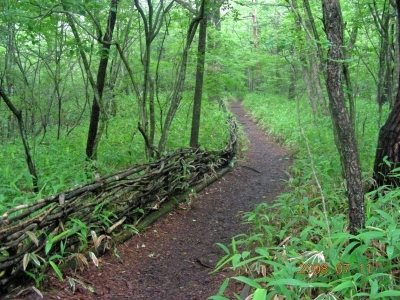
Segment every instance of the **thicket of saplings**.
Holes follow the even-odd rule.
[[[400,271],[400,203],[400,189],[390,189],[384,186],[378,191],[368,193],[365,198],[366,218],[366,229],[357,236],[351,236],[348,232],[347,200],[345,196],[345,185],[341,176],[341,167],[333,138],[330,116],[313,117],[307,98],[290,101],[280,95],[249,94],[244,101],[244,105],[264,128],[281,142],[295,158],[294,165],[290,170],[287,185],[287,192],[279,196],[273,204],[259,204],[254,211],[243,214],[252,232],[235,237],[230,245],[219,244],[225,253],[217,265],[216,270],[229,266],[238,271],[240,275],[224,281],[218,294],[209,298],[216,300],[228,299],[222,295],[230,280],[238,280],[252,287],[253,300],[268,299],[281,299],[279,295],[291,299],[398,299],[400,295],[399,275]],[[374,101],[358,99],[356,126],[358,143],[363,172],[363,181],[370,184],[379,127],[378,122],[378,107]],[[386,104],[382,121],[386,118],[389,109]],[[400,170],[395,170],[391,176],[400,176]],[[356,243],[362,244],[355,251],[351,250]]]
[[[117,108],[115,117],[110,115],[98,149],[98,160],[91,162],[86,161],[85,150],[89,119],[89,111],[84,115],[76,127],[67,135],[66,133],[72,126],[61,128],[61,138],[57,140],[57,125],[48,126],[46,134],[42,133],[36,136],[31,135],[29,140],[39,179],[40,192],[34,195],[32,181],[26,165],[21,139],[16,129],[15,135],[8,139],[4,138],[0,144],[0,202],[0,214],[12,207],[49,196],[83,183],[93,180],[94,169],[103,176],[120,171],[133,165],[147,162],[144,150],[144,140],[137,127],[138,117],[137,102],[133,96],[120,95],[116,100]],[[229,139],[229,130],[226,122],[227,114],[216,101],[210,101],[204,100],[203,104],[199,142],[202,148],[213,150],[223,149]],[[168,146],[168,151],[172,151],[189,146],[192,105],[192,93],[186,92],[170,131]],[[163,103],[156,105],[156,128],[160,129],[160,108],[164,109]],[[67,107],[63,109],[73,111],[78,109],[72,106]],[[80,113],[77,111],[70,116],[76,116]],[[70,120],[71,125],[77,120]]]

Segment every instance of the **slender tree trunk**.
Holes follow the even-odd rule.
[[[103,39],[102,44],[101,58],[98,69],[96,86],[98,93],[98,97],[93,97],[88,135],[86,149],[86,154],[89,159],[96,159],[97,155],[97,149],[98,143],[100,139],[101,132],[98,131],[99,119],[100,121],[101,106],[102,96],[104,88],[107,71],[107,67],[109,59],[109,55],[113,33],[115,27],[117,12],[118,0],[111,0],[111,5],[108,18],[106,32]],[[107,112],[103,111],[102,113],[104,114]]]
[[[393,88],[392,66],[393,62],[393,57],[391,52],[392,46],[391,40],[392,34],[390,33],[391,27],[391,22],[393,15],[390,1],[386,0],[383,3],[383,8],[378,8],[375,0],[372,4],[368,4],[369,9],[373,18],[377,31],[379,31],[379,60],[378,83],[377,101],[380,113],[383,105],[388,101],[391,107],[394,102],[392,90]]]
[[[148,11],[146,15],[141,5],[143,4],[138,0],[134,0],[134,4],[139,13],[140,17],[143,22],[145,37],[145,47],[142,62],[144,68],[143,81],[143,92],[138,98],[138,102],[140,118],[140,122],[138,124],[138,128],[142,135],[145,141],[145,151],[147,156],[153,156],[153,151],[158,151],[151,141],[154,140],[154,134],[155,126],[154,121],[153,124],[153,133],[150,133],[153,137],[149,136],[148,112],[151,114],[154,110],[154,91],[152,91],[153,95],[153,99],[148,101],[149,88],[151,88],[150,83],[151,78],[150,71],[151,49],[152,43],[154,39],[158,34],[162,26],[165,16],[169,11],[174,3],[172,0],[165,8],[162,0],[155,12],[154,10],[153,3],[149,0],[147,1]],[[149,106],[147,109],[147,102]]]
[[[197,61],[196,80],[193,108],[192,120],[191,131],[190,143],[190,147],[197,148],[199,147],[198,140],[200,124],[201,105],[202,97],[203,84],[204,72],[207,34],[206,35],[207,25],[207,18],[205,16],[201,21],[199,30],[198,53]]]
[[[180,69],[178,75],[171,98],[170,104],[164,123],[163,129],[158,145],[158,150],[160,154],[165,150],[170,128],[176,112],[179,106],[182,97],[182,93],[186,75],[187,62],[188,58],[189,52],[190,47],[198,27],[199,23],[204,17],[204,6],[206,0],[202,0],[198,15],[191,22],[187,34],[186,44],[182,55],[182,59]]]
[[[327,104],[323,93],[320,74],[322,74],[321,69],[324,62],[319,35],[316,27],[314,18],[308,0],[303,0],[303,4],[307,18],[303,21],[298,8],[297,0],[286,0],[295,15],[295,19],[296,29],[300,32],[302,27],[305,31],[307,36],[306,38],[309,43],[314,43],[313,51],[309,53],[308,57],[309,65],[309,69],[307,62],[306,55],[300,52],[300,59],[303,64],[303,69],[306,85],[308,81],[308,86],[307,90],[309,94],[311,108],[315,117],[317,112],[318,104],[319,103],[322,109],[322,114],[327,114]],[[317,43],[313,42],[317,40]],[[306,74],[307,71],[310,74]]]
[[[343,32],[341,11],[340,7],[339,0],[322,0],[324,23],[327,38],[331,44],[328,51],[326,84],[329,97],[329,103],[333,125],[337,134],[338,140],[338,149],[340,156],[343,169],[344,177],[346,181],[346,190],[349,206],[349,217],[350,221],[349,228],[351,234],[357,234],[358,230],[365,227],[365,218],[363,192],[361,177],[361,171],[357,146],[354,130],[347,110],[342,86],[343,54],[342,50],[343,44]]]
[[[154,144],[155,134],[156,126],[155,128],[156,123],[155,110],[155,87],[154,82],[150,76],[149,76],[148,80],[149,82],[149,111],[150,123],[149,130],[150,128],[149,135],[149,141],[152,146]],[[149,149],[148,148],[150,157],[154,157],[154,153],[153,149]]]
[[[17,109],[13,104],[4,91],[2,87],[0,87],[0,95],[3,99],[6,104],[15,116],[17,119],[20,131],[20,133],[24,148],[25,152],[25,157],[30,174],[32,177],[34,192],[37,193],[39,192],[38,183],[38,177],[35,165],[30,153],[30,148],[22,115],[22,111]]]
[[[297,91],[297,68],[295,64],[291,63],[290,64],[290,71],[291,69],[290,76],[290,82],[288,90],[288,100],[290,101],[295,100]],[[294,53],[294,50],[291,51]]]

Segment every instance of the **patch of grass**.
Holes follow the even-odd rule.
[[[103,176],[129,167],[133,165],[146,162],[143,139],[137,128],[138,118],[138,113],[136,105],[129,96],[120,96],[118,101],[117,115],[109,119],[98,148],[98,160],[91,162],[86,161],[85,151],[88,126],[88,122],[81,122],[67,137],[64,128],[60,139],[56,140],[56,128],[49,129],[44,139],[40,142],[42,135],[36,139],[30,138],[30,143],[39,178],[39,185],[40,193],[36,195],[32,193],[33,188],[31,177],[27,169],[22,144],[18,136],[9,141],[0,144],[0,159],[2,163],[0,167],[0,214],[14,206],[27,203],[93,180],[94,169]],[[210,102],[205,99],[202,104],[201,124],[199,141],[202,148],[213,150],[224,149],[229,138],[228,126],[226,122],[228,114],[221,110],[217,102]],[[192,107],[191,94],[186,93],[171,128],[168,143],[168,151],[172,151],[189,146]],[[157,116],[161,115],[161,109],[157,105]],[[161,121],[156,120],[158,131]],[[93,172],[87,171],[92,168]]]
[[[306,195],[314,186],[310,164],[310,158],[307,151],[306,140],[308,141],[316,173],[320,176],[320,180],[324,191],[331,195],[332,189],[338,188],[343,190],[342,174],[338,152],[335,145],[331,120],[329,116],[313,116],[307,99],[301,99],[297,101],[288,101],[285,97],[278,95],[269,96],[254,94],[249,94],[243,103],[246,108],[266,131],[278,139],[296,159],[291,172],[292,186],[306,188]],[[379,130],[378,123],[378,108],[375,102],[358,99],[357,104],[356,131],[360,158],[363,175],[363,180],[366,184],[371,181],[371,177]],[[382,119],[385,120],[389,109],[386,105]]]
[[[400,207],[396,200],[400,195],[400,189],[382,189],[378,192],[373,192],[366,195],[366,228],[358,236],[351,236],[348,232],[347,201],[341,175],[340,162],[333,139],[331,123],[329,116],[313,117],[308,104],[305,100],[294,103],[275,95],[268,98],[253,94],[248,96],[244,102],[245,107],[252,112],[256,120],[294,154],[295,162],[290,171],[287,192],[279,196],[274,205],[260,204],[254,211],[244,214],[244,219],[251,229],[250,233],[237,236],[229,246],[220,245],[225,254],[217,264],[216,271],[227,265],[238,271],[240,275],[229,279],[239,281],[249,286],[254,299],[271,299],[276,296],[288,299],[398,299],[400,295],[400,281],[398,277],[400,270]],[[375,152],[378,130],[378,116],[376,104],[370,102],[358,100],[358,115],[356,127],[364,181],[370,180]],[[209,299],[228,299],[221,295],[228,284],[225,282],[219,293]],[[316,178],[321,185],[321,190],[317,187]]]
[[[328,201],[330,231],[328,232],[320,209],[305,199],[301,202],[290,194],[281,195],[273,206],[274,213],[271,213],[271,205],[261,204],[252,212],[245,214],[245,220],[252,230],[250,234],[235,237],[230,247],[220,245],[225,254],[217,264],[216,271],[225,266],[229,266],[243,275],[230,278],[252,286],[254,293],[253,297],[262,290],[266,296],[256,299],[270,299],[275,296],[283,296],[287,299],[397,299],[400,295],[400,282],[397,275],[400,268],[400,246],[398,242],[400,235],[400,206],[393,202],[393,193],[398,197],[400,190],[395,190],[391,195],[380,196],[375,202],[372,194],[368,195],[367,200],[368,211],[367,216],[366,229],[356,236],[352,236],[346,232],[347,216],[343,214],[343,208],[338,208],[335,201]],[[362,244],[354,250],[352,250],[356,243]],[[209,299],[228,299],[221,296]]]

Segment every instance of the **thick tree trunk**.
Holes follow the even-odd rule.
[[[396,186],[400,186],[400,181],[398,177],[389,176],[391,171],[392,170],[400,166],[400,100],[400,93],[397,94],[396,102],[384,126],[380,129],[374,165],[374,188],[376,188],[385,185]]]
[[[200,124],[201,105],[202,97],[203,84],[204,72],[205,59],[206,45],[206,40],[207,18],[205,16],[201,21],[199,30],[198,53],[197,61],[196,80],[193,108],[192,120],[191,131],[190,143],[190,147],[197,148],[199,147],[198,140]]]
[[[333,125],[338,137],[338,149],[340,156],[344,175],[346,182],[346,191],[349,205],[350,233],[357,234],[358,230],[365,227],[365,218],[363,192],[361,176],[361,171],[357,146],[354,130],[347,110],[342,86],[343,54],[342,50],[343,42],[342,15],[341,14],[340,5],[338,0],[322,0],[324,23],[327,38],[331,44],[328,51],[326,84],[329,97],[329,103]]]
[[[399,85],[395,103],[383,127],[380,129],[374,165],[374,177],[375,188],[385,185],[396,186],[400,186],[400,179],[397,177],[389,176],[392,170],[400,166],[400,74],[399,77]],[[400,17],[400,0],[396,0],[397,8],[397,16]],[[398,22],[398,37],[397,39],[400,47],[400,39],[399,20]]]
[[[117,10],[118,0],[111,0],[111,5],[108,18],[106,32],[103,39],[102,44],[103,44],[101,53],[101,57],[98,69],[96,87],[97,85],[98,97],[94,96],[92,104],[91,113],[88,136],[86,148],[86,154],[89,159],[96,159],[98,143],[100,139],[98,135],[101,132],[98,132],[98,125],[99,123],[101,110],[100,109],[101,103],[98,102],[101,101],[107,72],[107,67],[109,59],[109,55],[113,33],[116,21]]]

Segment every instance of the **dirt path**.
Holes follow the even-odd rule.
[[[158,221],[145,232],[118,246],[116,252],[112,252],[99,259],[101,267],[97,270],[94,266],[82,273],[70,273],[66,275],[77,279],[94,288],[94,293],[90,292],[77,283],[74,295],[68,282],[61,283],[51,279],[46,288],[46,299],[172,299],[203,300],[216,293],[226,276],[232,275],[225,271],[214,274],[209,274],[223,253],[215,243],[229,244],[233,236],[245,232],[246,228],[241,223],[240,213],[253,210],[255,205],[264,201],[271,202],[282,189],[281,183],[286,177],[284,171],[290,164],[283,149],[271,141],[247,116],[239,103],[235,103],[230,107],[247,134],[249,141],[249,149],[244,153],[245,159],[238,162],[234,170],[201,192],[196,199],[191,210],[178,209]],[[232,297],[232,291],[240,292],[240,286],[231,285],[227,296]],[[36,298],[31,294],[29,298]]]

